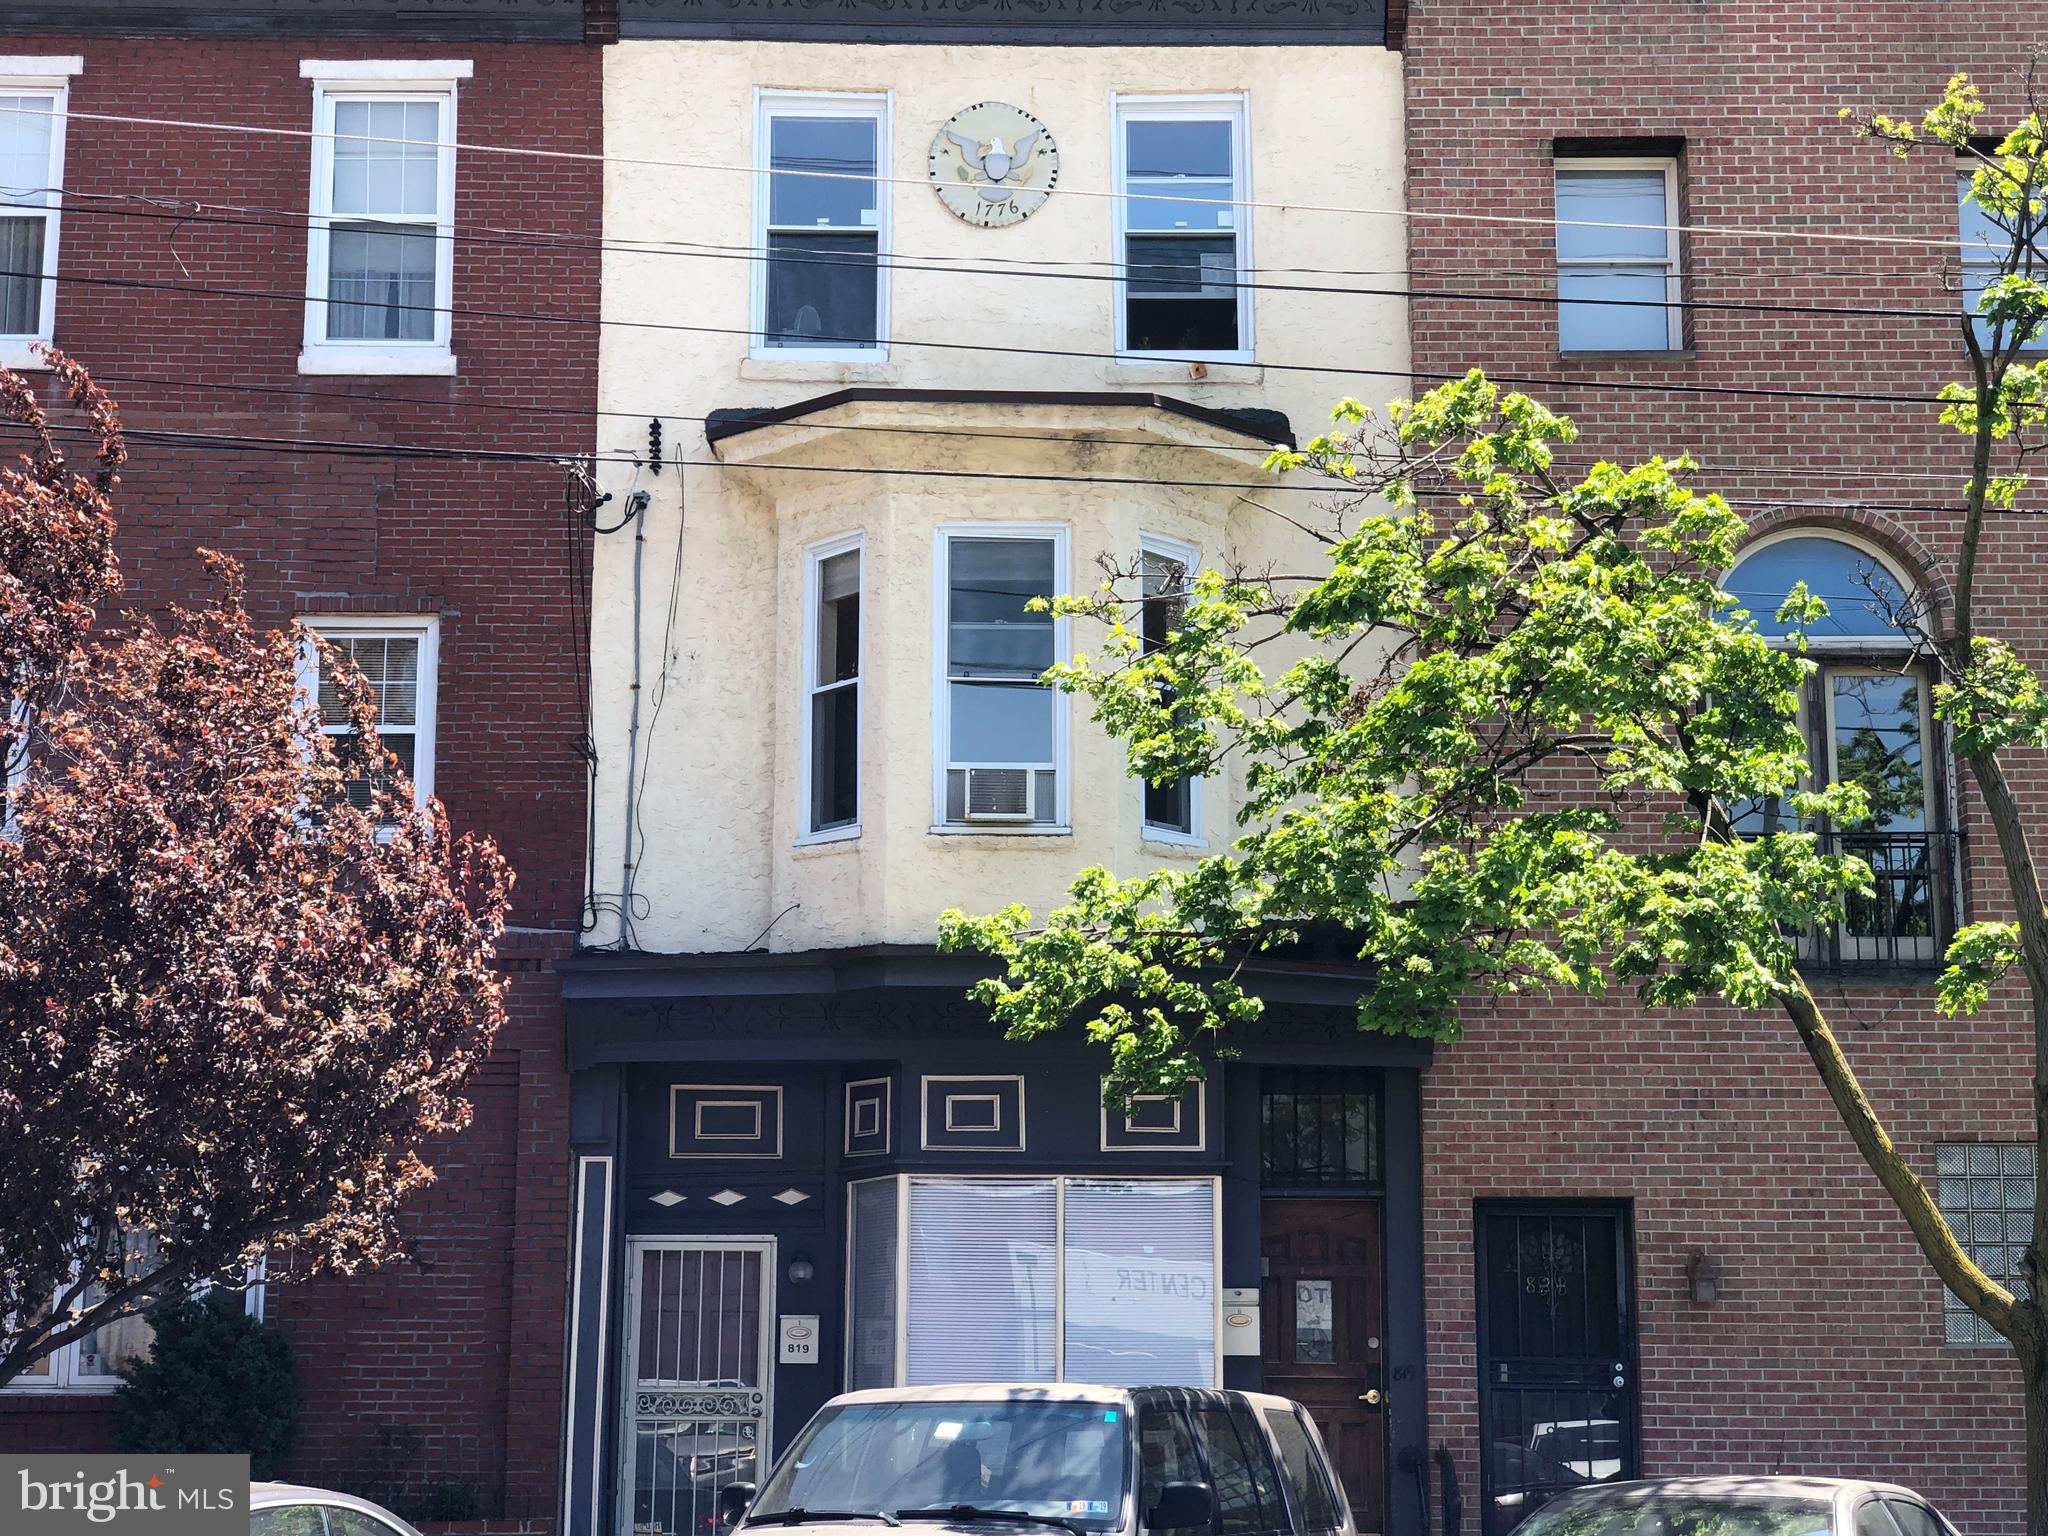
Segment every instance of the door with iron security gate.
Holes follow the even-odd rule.
[[[1481,1201],[1476,1210],[1477,1307],[1481,1449],[1481,1536],[1503,1536],[1549,1499],[1577,1487],[1638,1476],[1637,1372],[1632,1257],[1628,1208],[1617,1202]]]
[[[775,1245],[772,1239],[703,1239],[633,1238],[628,1242],[621,1486],[617,1529],[621,1536],[717,1536],[717,1491],[733,1482],[759,1483],[770,1461],[773,1364]]]

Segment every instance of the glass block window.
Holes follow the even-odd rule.
[[[1267,1187],[1377,1186],[1381,1181],[1381,1082],[1379,1074],[1368,1069],[1267,1068],[1261,1078],[1261,1178]]]
[[[2026,1291],[2019,1270],[2029,1237],[2035,1198],[2035,1147],[2026,1143],[1943,1144],[1937,1148],[1938,1203],[1954,1234],[1987,1275],[2021,1295]],[[2003,1345],[2005,1341],[1958,1298],[1944,1291],[1944,1340],[1951,1345]]]

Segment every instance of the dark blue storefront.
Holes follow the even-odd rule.
[[[590,955],[568,967],[576,1205],[571,1285],[565,1536],[702,1536],[716,1486],[758,1477],[822,1402],[848,1388],[965,1380],[1167,1381],[1279,1390],[1311,1404],[1342,1466],[1362,1533],[1417,1529],[1424,1425],[1419,1086],[1428,1048],[1359,1035],[1351,1015],[1356,981],[1340,966],[1276,964],[1255,979],[1269,1013],[1186,1095],[1104,1110],[1101,1055],[1078,1038],[1010,1045],[964,997],[972,967],[924,949],[878,947],[791,955]]]

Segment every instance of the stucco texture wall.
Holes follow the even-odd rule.
[[[644,950],[797,949],[876,942],[929,943],[944,906],[1050,905],[1077,869],[1100,861],[1121,872],[1193,853],[1140,840],[1141,789],[1080,705],[1071,706],[1071,836],[933,833],[933,529],[986,520],[1065,524],[1070,530],[1069,590],[1095,586],[1098,556],[1134,557],[1141,531],[1194,543],[1206,565],[1287,566],[1306,541],[1268,506],[1307,510],[1313,498],[1272,488],[1259,438],[1137,409],[872,404],[707,446],[703,418],[718,408],[784,405],[849,386],[958,390],[1157,392],[1204,407],[1280,410],[1305,437],[1340,396],[1397,394],[1408,357],[1400,297],[1255,292],[1252,365],[1119,361],[1114,355],[1115,202],[1109,197],[1116,95],[1243,93],[1249,137],[1249,259],[1265,282],[1320,282],[1274,269],[1335,268],[1372,272],[1356,286],[1402,289],[1406,240],[1401,219],[1348,220],[1275,204],[1356,203],[1398,208],[1402,193],[1401,60],[1379,49],[885,47],[630,43],[607,49],[605,331],[599,376],[609,450],[645,454],[645,419],[663,418],[666,463],[658,475],[608,465],[607,489],[650,491],[637,617],[641,664],[631,940]],[[749,357],[755,175],[757,99],[763,89],[889,93],[889,348],[886,360],[849,364]],[[805,546],[858,529],[866,537],[861,836],[847,842],[799,848],[801,616]],[[1059,189],[1039,212],[1010,230],[970,228],[947,211],[924,180],[932,134],[960,106],[991,99],[1012,102],[1045,122],[1060,146]],[[600,773],[594,875],[600,898],[621,906],[634,623],[632,528],[599,541],[594,572],[593,674]],[[1207,785],[1202,818],[1213,846],[1229,837],[1231,786]],[[1093,649],[1100,631],[1076,624],[1073,647]]]

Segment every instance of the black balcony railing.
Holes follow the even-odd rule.
[[[1810,931],[1800,943],[1803,963],[1830,970],[1933,969],[1939,966],[1954,928],[1956,873],[1959,838],[1955,832],[1843,831],[1820,834],[1824,851],[1854,855],[1869,865],[1874,882],[1868,894],[1850,896],[1840,924]]]

